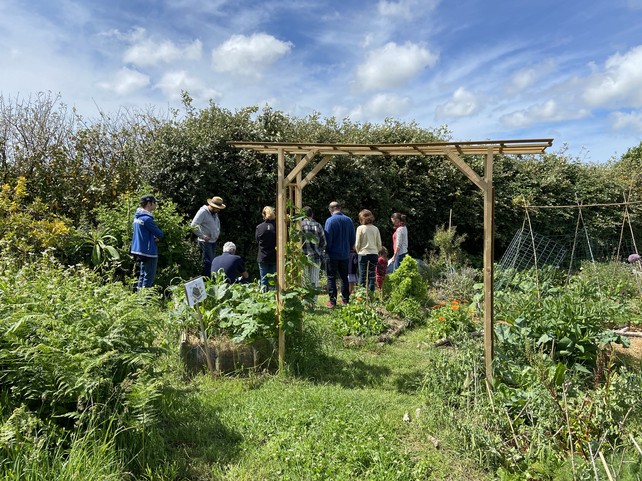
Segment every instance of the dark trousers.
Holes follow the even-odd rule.
[[[336,305],[337,297],[337,275],[341,281],[341,294],[344,302],[348,304],[350,294],[349,290],[348,275],[348,259],[339,260],[333,259],[328,259],[326,264],[327,282],[327,288],[330,302]]]
[[[375,285],[375,270],[378,259],[378,254],[369,254],[365,255],[359,255],[359,285],[365,287],[366,287],[366,281],[370,291],[374,291]]]
[[[198,243],[200,247],[202,255],[203,262],[202,267],[202,275],[206,277],[211,277],[211,270],[212,262],[215,256],[216,247],[216,243],[207,242],[203,242],[199,241]]]

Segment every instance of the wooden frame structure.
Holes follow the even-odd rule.
[[[496,154],[541,154],[552,145],[553,139],[527,139],[523,140],[499,140],[452,142],[387,144],[340,144],[304,143],[236,142],[229,142],[230,145],[242,149],[250,149],[262,154],[277,155],[277,197],[276,202],[277,234],[277,311],[279,326],[279,365],[283,367],[285,356],[285,336],[280,324],[280,310],[282,306],[279,293],[287,289],[285,282],[285,249],[287,241],[286,204],[289,197],[297,208],[302,208],[302,190],[335,156],[444,156],[483,192],[484,204],[484,247],[483,251],[484,297],[484,345],[486,374],[488,381],[492,379],[494,309],[493,297],[494,293],[493,272],[494,250],[494,210],[493,159]],[[467,155],[485,155],[484,173],[481,177],[461,157]],[[296,166],[286,174],[285,155],[294,156]],[[313,167],[304,174],[307,166]]]

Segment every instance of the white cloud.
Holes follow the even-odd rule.
[[[385,17],[400,17],[404,19],[412,19],[416,14],[419,8],[422,13],[432,10],[438,5],[440,0],[424,0],[420,1],[414,0],[404,0],[394,1],[380,0],[377,7],[379,14]]]
[[[516,95],[521,93],[525,90],[534,85],[541,79],[553,71],[554,67],[556,66],[555,62],[549,60],[545,62],[522,69],[513,74],[506,89],[508,95]]]
[[[473,115],[479,111],[479,101],[476,95],[463,87],[459,87],[453,94],[451,100],[437,107],[436,114],[438,118],[461,117],[467,117]]]
[[[363,108],[364,114],[369,117],[383,118],[402,114],[407,111],[410,102],[409,98],[391,94],[377,94],[366,103]]]
[[[398,45],[391,41],[383,47],[369,53],[366,62],[357,67],[356,75],[358,87],[364,90],[378,90],[400,86],[419,74],[424,69],[435,65],[439,57],[426,48],[419,45],[408,42],[403,45]]]
[[[615,112],[611,114],[610,118],[612,126],[615,130],[632,130],[638,133],[642,133],[642,112],[632,112],[628,113],[620,112]]]
[[[606,60],[604,72],[595,72],[588,80],[588,84],[583,94],[583,98],[589,105],[599,107],[638,107],[642,106],[642,67],[642,44],[622,55],[617,53]]]
[[[590,112],[585,109],[564,109],[560,107],[556,101],[551,99],[543,103],[533,105],[523,110],[514,112],[500,117],[500,122],[505,126],[511,128],[521,128],[528,127],[541,122],[545,122],[569,120],[575,120],[587,117]]]
[[[201,59],[202,47],[202,43],[198,39],[191,43],[183,46],[177,46],[174,42],[167,40],[156,42],[148,38],[136,38],[135,43],[126,50],[123,56],[123,61],[127,63],[139,66],[153,66],[162,63],[168,63],[179,59],[196,60]]]
[[[181,92],[186,91],[196,100],[207,101],[221,97],[221,93],[204,85],[202,81],[196,78],[192,77],[185,71],[176,71],[164,74],[160,81],[154,86],[163,92],[165,96],[171,100],[179,100],[181,97]]]
[[[150,84],[150,78],[146,75],[134,70],[124,67],[116,73],[111,81],[101,82],[97,85],[102,88],[113,92],[119,95],[124,96],[130,94],[147,86]]]
[[[256,78],[260,78],[265,70],[290,51],[294,45],[290,42],[285,42],[265,33],[258,33],[250,36],[240,35],[234,35],[212,52],[212,57],[214,69],[221,72],[229,72]]]

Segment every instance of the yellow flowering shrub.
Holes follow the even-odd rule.
[[[76,234],[69,219],[53,214],[39,199],[29,199],[29,193],[25,177],[19,177],[14,185],[4,184],[0,190],[0,253],[23,257],[35,254],[40,254],[46,250],[56,250],[62,255],[73,245]]]

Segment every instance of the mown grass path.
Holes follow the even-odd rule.
[[[212,379],[204,375],[192,381],[192,388],[168,404],[164,437],[172,442],[171,449],[185,479],[256,480],[376,480],[449,479],[485,479],[484,474],[478,473],[450,447],[442,406],[427,406],[420,390],[424,371],[431,368],[425,352],[433,347],[425,341],[425,332],[418,328],[408,331],[389,346],[370,343],[360,347],[347,347],[327,334],[314,337],[314,345],[306,354],[295,374]],[[307,322],[318,323],[318,332],[323,332],[330,315],[324,312],[308,317]],[[431,443],[430,434],[442,440],[439,450]]]

